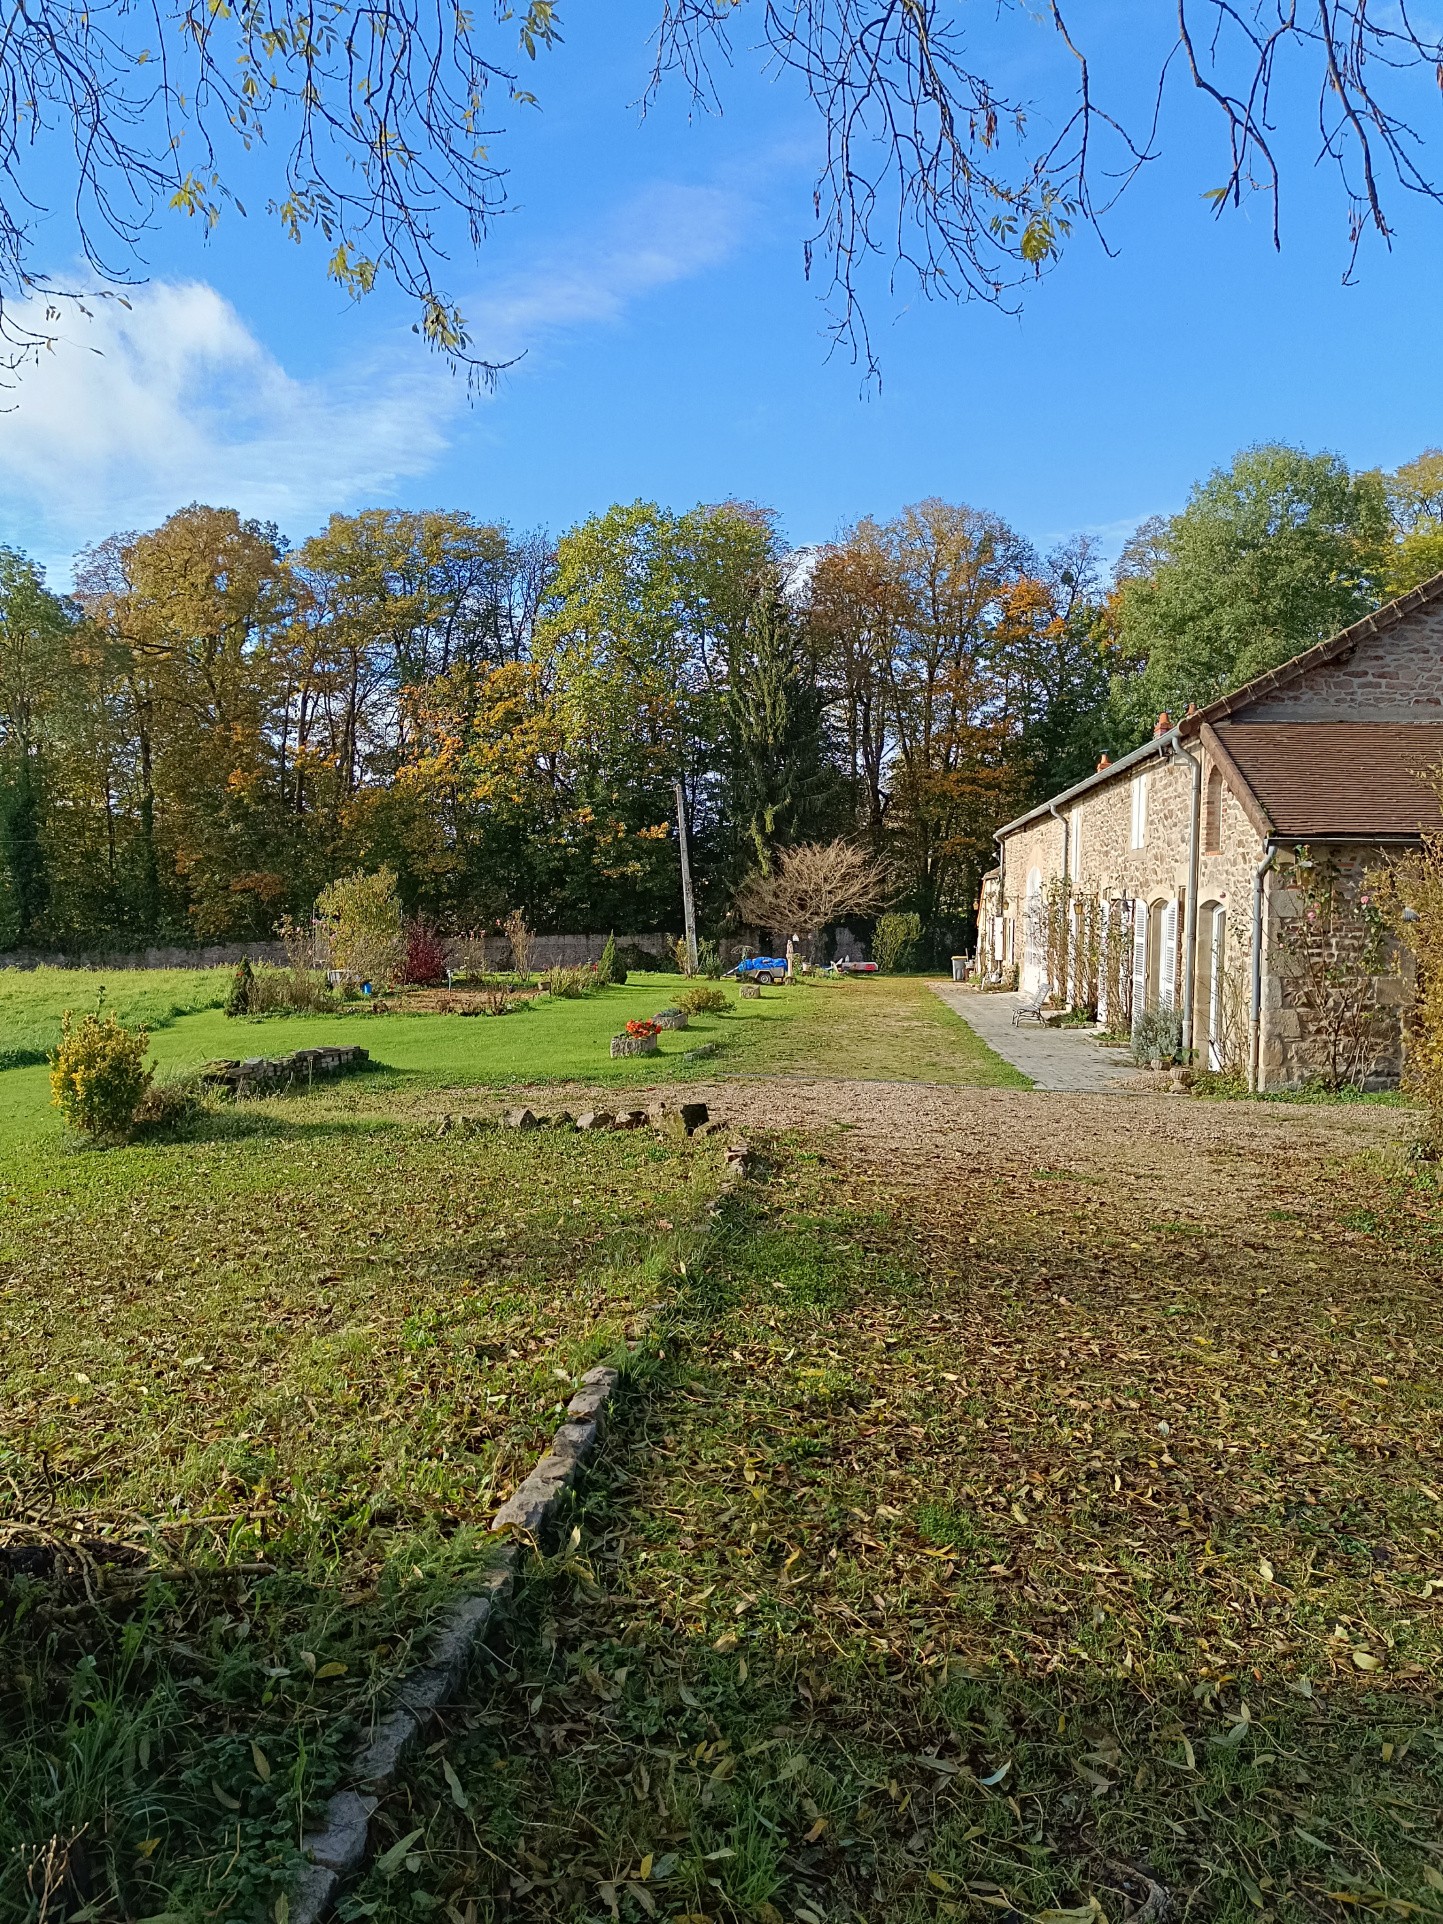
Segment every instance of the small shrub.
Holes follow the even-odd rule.
[[[879,917],[875,926],[873,942],[873,957],[880,972],[891,973],[902,972],[914,966],[922,932],[920,916],[915,913],[888,913]]]
[[[692,962],[690,948],[685,936],[676,939],[673,949],[675,972],[688,978],[699,972]]]
[[[319,1013],[335,1007],[335,999],[323,976],[303,968],[294,966],[275,968],[262,965],[253,972],[249,990],[247,1014],[251,1016],[286,1015],[301,1013]]]
[[[447,964],[454,978],[480,979],[486,977],[488,937],[484,928],[477,928],[452,937],[446,945]]]
[[[432,923],[426,917],[418,917],[405,926],[405,948],[397,979],[403,986],[434,987],[446,982],[448,962],[446,946]]]
[[[557,966],[543,973],[539,980],[542,991],[557,997],[577,999],[593,992],[600,986],[598,971],[590,964],[576,967]]]
[[[147,1030],[128,1031],[110,1011],[102,1015],[98,1009],[75,1023],[69,1010],[63,1015],[61,1041],[50,1059],[52,1098],[67,1122],[81,1133],[103,1140],[125,1140],[131,1133],[155,1072],[143,1063],[149,1037]]]
[[[718,944],[710,939],[702,939],[698,945],[697,975],[719,980],[723,973],[723,962]]]
[[[1171,1063],[1180,1056],[1182,1045],[1182,1028],[1180,1013],[1174,1009],[1159,1007],[1143,1012],[1134,1026],[1132,1034],[1132,1049],[1134,1060],[1140,1064]]]
[[[730,998],[724,990],[707,984],[697,984],[682,991],[675,999],[675,1007],[689,1014],[706,1014],[727,1012],[731,1006]]]
[[[317,899],[318,931],[327,966],[359,981],[369,980],[378,992],[391,983],[402,964],[406,950],[395,870],[383,868],[373,874],[359,870],[328,885]]]
[[[627,979],[628,971],[620,956],[614,933],[610,933],[607,938],[597,970],[598,980],[602,985],[615,986],[624,985]]]
[[[252,1011],[251,1002],[254,979],[254,972],[248,957],[243,957],[236,967],[225,1006],[225,1015],[232,1018],[248,1016]]]

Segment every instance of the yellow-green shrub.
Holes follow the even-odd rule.
[[[149,1037],[145,1029],[130,1031],[111,1013],[94,1012],[75,1022],[69,1010],[63,1015],[61,1041],[50,1059],[52,1097],[68,1123],[80,1132],[101,1139],[123,1140],[132,1131],[155,1072],[143,1063]]]
[[[675,1006],[690,1014],[721,1013],[731,1008],[730,998],[724,990],[704,983],[684,989],[675,999]]]

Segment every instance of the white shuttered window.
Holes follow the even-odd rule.
[[[1159,1005],[1169,1009],[1174,1007],[1177,957],[1178,904],[1175,899],[1167,903],[1163,911],[1159,981]]]
[[[1145,1009],[1147,979],[1148,907],[1145,902],[1136,901],[1133,908],[1132,987],[1132,1021],[1135,1026]]]
[[[1135,850],[1145,847],[1147,827],[1147,774],[1138,774],[1133,777],[1131,788],[1131,847]]]

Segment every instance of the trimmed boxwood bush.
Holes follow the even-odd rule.
[[[63,1015],[61,1040],[51,1059],[52,1098],[69,1124],[81,1133],[100,1140],[125,1140],[132,1132],[155,1072],[143,1062],[149,1038],[146,1030],[129,1031],[112,1013],[96,1011],[75,1022],[69,1010]]]

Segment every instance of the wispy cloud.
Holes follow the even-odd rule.
[[[62,579],[69,554],[115,529],[150,526],[192,498],[232,506],[300,534],[332,512],[394,499],[401,484],[430,473],[464,427],[466,385],[406,333],[368,343],[366,354],[309,378],[293,375],[221,290],[203,281],[159,281],[132,292],[129,305],[97,300],[90,315],[66,313],[53,348],[23,370],[0,418],[0,538],[27,547]],[[476,352],[500,362],[522,356],[514,373],[534,378],[570,333],[618,323],[650,294],[719,264],[737,245],[745,202],[722,188],[659,186],[643,192],[599,226],[524,258],[465,306]]]
[[[457,398],[434,367],[397,354],[389,372],[370,366],[303,380],[290,374],[217,289],[203,282],[159,282],[134,291],[128,305],[96,301],[91,318],[67,313],[53,348],[24,369],[0,419],[0,516],[8,536],[43,552],[66,552],[119,526],[147,526],[192,498],[210,499],[290,526],[312,520],[322,508],[352,506],[428,469],[443,450]]]
[[[568,237],[566,244],[541,252],[465,306],[474,344],[481,354],[501,362],[522,354],[532,357],[562,336],[581,328],[617,324],[646,295],[706,271],[726,259],[740,241],[746,206],[740,195],[718,187],[666,185],[647,189],[589,235]]]

